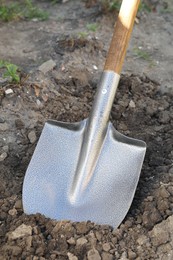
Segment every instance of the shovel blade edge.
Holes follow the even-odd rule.
[[[45,125],[26,173],[23,185],[23,205],[25,214],[31,214],[40,213],[50,218],[60,220],[85,221],[89,220],[101,224],[107,224],[116,227],[121,223],[130,208],[138,182],[146,150],[146,146],[144,142],[134,139],[125,136],[116,131],[111,123],[109,123],[106,136],[92,177],[85,190],[79,197],[76,202],[72,203],[70,197],[70,192],[74,177],[80,152],[87,119],[79,123],[65,123],[53,121],[48,121]]]

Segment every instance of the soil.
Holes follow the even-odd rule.
[[[102,11],[99,4],[91,4],[90,8],[86,8],[86,3],[79,1],[74,2],[69,0],[64,3],[53,4],[47,1],[39,1],[37,4],[51,13],[49,20],[42,22],[37,20],[2,23],[0,28],[1,36],[0,55],[2,59],[11,61],[21,67],[21,84],[3,83],[1,87],[0,106],[0,233],[0,259],[47,259],[94,260],[101,259],[105,260],[120,259],[156,259],[169,260],[173,259],[173,137],[173,95],[171,65],[172,55],[172,12],[163,12],[165,7],[161,1],[150,1],[152,12],[141,11],[138,15],[138,22],[135,26],[118,90],[114,102],[110,119],[118,131],[128,136],[144,140],[147,144],[147,151],[139,182],[133,202],[127,215],[118,228],[114,228],[107,225],[98,225],[89,221],[77,223],[63,220],[58,222],[47,218],[39,214],[27,215],[23,212],[22,203],[22,186],[25,173],[28,165],[45,122],[49,118],[62,121],[77,122],[87,117],[91,108],[96,88],[103,66],[114,22],[114,15]],[[100,25],[96,32],[87,31],[86,24],[95,22]],[[138,46],[149,53],[149,58],[142,58],[136,50]],[[79,37],[85,31],[89,32],[87,37]],[[167,1],[170,11],[173,3]],[[11,95],[4,91],[12,89]]]

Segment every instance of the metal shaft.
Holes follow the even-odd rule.
[[[94,101],[93,106],[90,113],[89,119],[87,120],[86,127],[84,134],[83,142],[82,143],[81,150],[75,174],[69,195],[69,199],[71,203],[76,205],[80,199],[89,188],[98,159],[101,152],[102,147],[107,131],[107,129],[110,113],[114,99],[120,76],[118,74],[111,71],[104,71],[101,78],[100,83],[97,89],[96,95]]]

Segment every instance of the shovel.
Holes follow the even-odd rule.
[[[109,121],[109,117],[119,80],[122,66],[133,25],[140,0],[123,0],[110,47],[107,57],[105,65],[90,114],[89,118],[77,123],[67,123],[50,120],[45,125],[26,173],[23,186],[23,202],[24,212],[27,214],[41,213],[50,218],[60,220],[85,221],[89,220],[99,224],[107,224],[116,227],[121,223],[127,213],[132,202],[138,181],[146,150],[146,144],[142,141],[127,137],[117,131]]]

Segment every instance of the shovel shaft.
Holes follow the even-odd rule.
[[[116,24],[115,23],[114,31],[112,39],[108,53],[105,64],[104,70],[110,70],[120,74],[128,45],[134,22],[138,8],[140,1],[141,0],[124,0],[122,3]]]
[[[119,15],[117,24],[116,24],[111,44],[110,50],[109,50],[105,66],[96,94],[89,118],[87,121],[86,125],[82,144],[76,170],[69,194],[69,199],[71,204],[76,205],[79,203],[80,199],[87,191],[90,187],[91,181],[94,177],[94,173],[104,142],[107,133],[109,117],[116,91],[119,81],[120,76],[119,75],[121,70],[127,47],[134,22],[138,6],[140,1],[138,0],[123,0]]]
[[[78,162],[76,171],[71,188],[69,196],[71,204],[77,204],[80,200],[81,196],[84,196],[85,192],[89,189],[92,177],[93,177],[95,168],[97,164],[107,132],[109,117],[116,90],[119,80],[120,76],[114,72],[108,71],[110,72],[103,72],[98,89],[96,94],[91,112],[86,124],[82,145]]]

